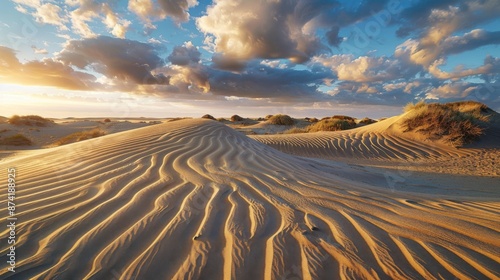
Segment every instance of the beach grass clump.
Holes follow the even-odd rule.
[[[328,118],[330,119],[323,119],[315,123],[308,126],[307,128],[308,132],[330,131],[335,131],[351,129],[356,127],[356,124],[354,120],[350,120],[340,119]]]
[[[106,135],[104,131],[98,128],[93,128],[95,129],[90,130],[73,133],[64,137],[63,137],[55,142],[55,145],[59,146],[77,142],[94,138],[95,138]]]
[[[18,126],[34,126],[43,127],[48,126],[54,123],[52,120],[36,115],[28,115],[24,116],[14,115],[10,118],[9,117],[8,123]]]
[[[367,117],[364,118],[359,121],[360,124],[366,125],[376,123],[377,121]]]
[[[282,132],[282,134],[290,134],[307,133],[308,131],[308,129],[306,128],[296,127],[292,127],[292,128]]]
[[[210,114],[206,114],[201,117],[205,119],[216,120],[216,118],[215,118],[211,115]]]
[[[243,121],[244,119],[244,118],[238,115],[233,115],[232,117],[231,115],[230,121],[232,122],[236,122]]]
[[[415,132],[425,136],[427,139],[436,140],[441,140],[453,146],[458,147],[468,144],[479,138],[485,131],[489,118],[488,113],[492,111],[485,105],[481,103],[472,101],[465,101],[463,102],[458,102],[442,104],[434,103],[428,104],[420,102],[412,106],[408,104],[405,108],[407,115],[403,120],[401,125],[404,132]]]
[[[31,140],[25,136],[21,134],[17,134],[3,138],[0,138],[0,145],[17,146],[30,146],[33,144]]]
[[[292,118],[288,115],[280,114],[276,114],[269,118],[268,121],[269,124],[278,125],[294,125],[295,123],[294,119]]]

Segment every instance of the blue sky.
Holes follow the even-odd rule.
[[[86,116],[149,117],[194,116],[209,113],[218,116],[237,114],[254,117],[277,113],[286,113],[297,117],[347,114],[357,117],[380,117],[398,114],[406,103],[424,99],[433,102],[472,100],[483,102],[495,110],[500,111],[500,7],[497,0],[460,1],[456,0],[428,1],[376,0],[372,1],[270,0],[247,1],[239,0],[199,1],[195,0],[140,0],[118,1],[74,0],[14,0],[0,2],[0,115],[25,114],[39,114],[50,117]]]

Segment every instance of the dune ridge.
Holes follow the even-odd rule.
[[[265,135],[250,135],[251,138],[284,152],[295,155],[309,157],[314,157],[328,159],[348,158],[367,159],[400,160],[423,160],[448,158],[469,155],[476,152],[476,150],[468,149],[457,149],[441,143],[432,141],[419,141],[419,135],[414,133],[403,133],[399,125],[405,114],[402,114],[371,125],[343,131],[310,133]]]
[[[498,278],[500,235],[498,224],[500,202],[493,197],[446,197],[396,192],[383,186],[373,187],[354,178],[350,180],[335,175],[335,167],[283,153],[251,139],[215,121],[203,120],[182,120],[174,122],[132,130],[55,148],[24,154],[23,158],[8,158],[0,163],[0,170],[15,166],[18,174],[17,201],[19,205],[17,235],[18,266],[15,274],[7,273],[5,237],[8,229],[1,230],[1,279],[334,279],[439,279]],[[403,158],[412,154],[399,149],[390,150],[391,145],[410,145],[403,141],[379,139],[380,153]],[[436,147],[427,156],[451,153],[446,148]],[[324,137],[319,134],[307,143],[308,150]],[[339,140],[335,145],[353,153],[358,152]],[[359,146],[366,145],[362,137],[355,141]],[[6,194],[6,186],[2,184],[0,190]],[[5,205],[5,195],[0,201]]]

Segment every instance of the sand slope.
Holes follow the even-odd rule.
[[[404,115],[393,117],[377,123],[350,130],[331,132],[325,132],[279,135],[251,135],[253,139],[288,153],[302,156],[332,159],[336,159],[340,157],[349,158],[374,159],[433,159],[445,156],[455,157],[469,154],[472,151],[459,150],[438,142],[428,142],[418,141],[419,135],[412,133],[403,133],[399,127],[399,125]]]
[[[380,178],[358,170],[350,170],[352,179],[335,175],[338,171],[334,165],[287,155],[249,138],[217,122],[205,120],[184,120],[119,133],[61,147],[24,153],[22,158],[8,158],[0,163],[0,170],[15,166],[18,174],[18,243],[16,247],[19,261],[16,274],[7,273],[5,259],[7,230],[2,226],[0,279],[341,279],[441,279],[498,278],[500,236],[499,225],[500,204],[498,196],[487,195],[483,197],[437,196],[399,192],[384,186]],[[432,155],[441,152],[440,148],[426,152]],[[0,190],[6,195],[6,186],[2,183]],[[2,217],[6,216],[5,207],[1,208]],[[5,206],[5,195],[0,199]]]

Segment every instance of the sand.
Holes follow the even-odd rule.
[[[15,275],[7,271],[7,228],[1,227],[0,278],[5,279],[490,279],[499,278],[500,246],[500,190],[497,177],[483,177],[485,185],[471,185],[463,180],[450,181],[436,174],[435,181],[423,177],[382,166],[391,162],[475,156],[476,150],[450,148],[442,145],[432,145],[396,136],[389,122],[359,128],[353,132],[308,134],[250,138],[218,122],[197,119],[172,122],[126,131],[60,147],[29,151],[4,158],[0,163],[0,171],[14,166],[17,171],[17,262]],[[332,160],[337,157],[366,161],[368,166]],[[440,182],[452,182],[459,191],[452,192],[453,187]],[[330,151],[324,159],[317,158],[326,150]],[[2,183],[0,192],[6,194],[6,186]],[[4,218],[7,212],[4,206],[0,213]],[[2,205],[6,205],[6,195],[2,195]]]

